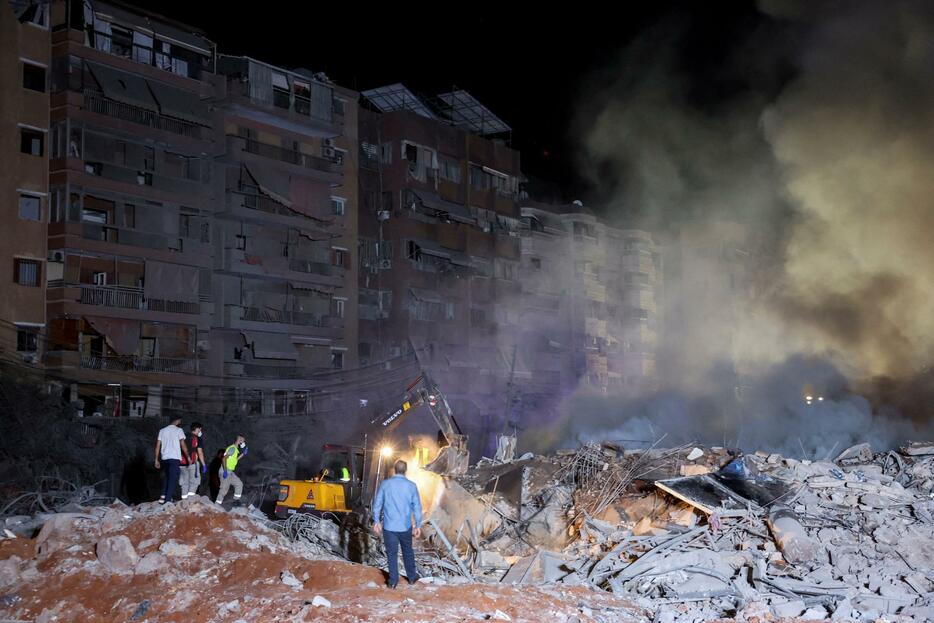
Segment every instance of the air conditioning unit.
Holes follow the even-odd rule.
[[[65,252],[62,250],[51,250],[48,254],[48,261],[61,263],[65,261]]]
[[[387,269],[391,269],[392,264],[391,259],[382,259],[377,262],[377,268],[382,270]]]
[[[322,154],[324,158],[332,160],[336,159],[336,151],[333,147],[325,146],[322,150]]]
[[[385,221],[389,220],[390,216],[390,211],[386,210],[382,210],[377,212],[377,217],[378,221]]]
[[[145,409],[146,401],[144,400],[128,400],[129,405],[128,414],[129,417],[143,417],[145,413]]]

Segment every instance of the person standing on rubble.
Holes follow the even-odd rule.
[[[181,496],[182,500],[197,494],[197,490],[201,482],[202,476],[207,470],[206,463],[202,447],[203,426],[198,422],[193,422],[190,427],[189,452],[182,456],[181,467]]]
[[[160,498],[160,503],[172,502],[175,492],[178,487],[180,472],[180,465],[183,454],[187,455],[188,451],[185,441],[185,433],[180,427],[182,417],[173,417],[169,424],[159,431],[155,446],[155,456],[154,465],[157,469],[162,468],[165,473],[165,480],[163,494]]]
[[[234,444],[228,446],[224,454],[219,474],[221,478],[220,490],[216,499],[217,504],[222,504],[225,496],[231,485],[234,487],[234,501],[238,501],[242,496],[243,483],[241,479],[234,473],[240,459],[247,454],[248,449],[243,435],[238,435]]]
[[[389,577],[387,585],[391,588],[396,588],[399,579],[398,566],[398,552],[401,547],[408,584],[414,584],[418,579],[413,547],[413,538],[420,538],[420,527],[422,520],[422,510],[417,485],[405,477],[407,462],[398,459],[394,465],[395,475],[381,483],[375,498],[373,507],[374,533],[383,536],[387,557]]]

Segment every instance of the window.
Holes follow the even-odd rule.
[[[136,227],[136,214],[135,205],[131,204],[125,204],[124,209],[124,226],[131,229]]]
[[[114,157],[114,163],[120,165],[126,165],[127,161],[126,146],[127,148],[126,142],[122,140],[115,140]]]
[[[18,16],[18,22],[25,23],[44,28],[48,28],[49,22],[49,14],[50,2],[34,0],[32,2],[20,3],[20,6],[26,5],[26,8],[21,10]]]
[[[26,259],[20,258],[14,258],[14,282],[20,285],[36,287],[40,286],[41,263],[37,260]]]
[[[380,146],[380,162],[383,164],[392,164],[392,143],[382,143]]]
[[[345,308],[346,300],[338,298],[332,298],[332,311],[331,315],[336,318],[345,318]]]
[[[341,216],[345,216],[345,207],[346,199],[339,197],[333,197],[333,195],[330,199],[331,205],[331,210],[332,214]]]
[[[344,365],[344,353],[341,351],[331,350],[331,367],[334,369],[343,369]]]
[[[445,302],[444,305],[445,320],[455,320],[455,304],[451,302]]]
[[[154,171],[155,159],[155,155],[154,148],[150,146],[145,146],[144,148],[143,169],[146,171]]]
[[[108,224],[109,219],[109,215],[107,211],[88,208],[82,208],[82,220],[88,222],[105,225]]]
[[[536,269],[541,269],[542,263],[540,258],[531,258],[531,265]]]
[[[485,310],[476,308],[472,308],[470,311],[470,320],[471,326],[479,326],[484,324],[486,320],[486,315]]]
[[[26,128],[21,128],[21,152],[25,154],[36,156],[43,156],[44,132]]]
[[[17,327],[17,352],[36,352],[38,349],[38,327]]]
[[[461,179],[461,169],[459,161],[445,157],[441,157],[439,161],[440,177],[453,183],[460,183]]]
[[[405,143],[404,146],[404,159],[413,164],[417,164],[418,160],[418,148],[415,144]]]
[[[290,108],[290,91],[287,77],[283,74],[273,72],[272,75],[273,97],[273,102],[274,106],[286,109]]]
[[[102,272],[96,271],[92,273],[92,281],[93,285],[100,286],[106,286],[108,282],[107,272]]]
[[[40,197],[34,195],[20,194],[19,199],[19,218],[26,220],[41,221],[41,201]]]
[[[331,248],[331,265],[336,267],[347,268],[349,267],[349,255],[347,249],[337,248]]]
[[[140,352],[143,357],[149,357],[151,358],[156,356],[156,346],[157,346],[155,338],[140,338]]]
[[[288,398],[288,392],[285,390],[273,390],[273,409],[275,415],[285,415],[287,410]]]
[[[311,99],[310,88],[310,83],[298,80],[293,80],[293,86],[294,104],[295,112],[301,114],[309,115],[311,110],[310,99]]]
[[[49,218],[50,222],[61,222],[65,220],[65,190],[61,187],[54,187],[50,189],[49,198]]]
[[[23,88],[44,93],[46,90],[46,69],[40,66],[25,62],[23,64]]]
[[[66,144],[67,132],[67,124],[64,120],[51,125],[51,142],[50,149],[52,158],[62,158],[67,156]]]
[[[245,250],[246,246],[246,237],[242,235],[236,235],[236,248],[240,250]]]

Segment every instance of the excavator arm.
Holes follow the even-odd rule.
[[[442,392],[426,373],[422,373],[414,382],[407,387],[405,396],[401,404],[388,413],[382,414],[370,422],[388,433],[401,423],[413,408],[426,404],[448,444],[441,448],[438,456],[425,468],[440,474],[447,475],[463,474],[469,465],[469,455],[467,447],[467,436],[462,433],[455,419],[451,408]]]

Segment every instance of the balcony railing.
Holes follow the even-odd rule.
[[[164,131],[192,138],[200,139],[202,134],[202,127],[196,124],[163,116],[143,108],[107,99],[101,95],[92,91],[84,91],[84,108],[95,113]]]
[[[278,146],[264,143],[251,139],[230,134],[231,139],[240,139],[242,150],[249,153],[314,170],[330,173],[336,173],[334,161]]]
[[[290,324],[300,326],[329,327],[329,317],[310,313],[285,310],[264,309],[249,307],[243,307],[241,319],[246,321]]]
[[[291,259],[289,263],[290,270],[298,272],[328,276],[335,273],[334,268],[330,263],[324,262],[318,262],[307,260],[295,259]]]
[[[226,373],[231,376],[261,378],[294,379],[309,378],[316,374],[328,369],[327,367],[317,368],[313,368],[301,366],[275,365],[266,365],[250,363],[237,363],[226,363]]]
[[[200,314],[200,304],[196,302],[187,302],[158,299],[146,299],[143,295],[142,289],[120,286],[95,286],[81,284],[80,289],[80,300],[82,304],[129,309],[186,314]]]
[[[150,357],[133,355],[121,356],[102,356],[82,354],[81,359],[81,367],[88,369],[124,372],[150,372],[161,373],[198,374],[198,359],[183,359],[159,357]]]
[[[190,59],[185,59],[166,53],[160,49],[158,51],[151,46],[142,45],[129,39],[114,36],[110,33],[99,31],[95,29],[92,33],[92,45],[97,49],[118,56],[131,59],[136,62],[156,67],[174,74],[200,80],[204,71],[197,63]]]

